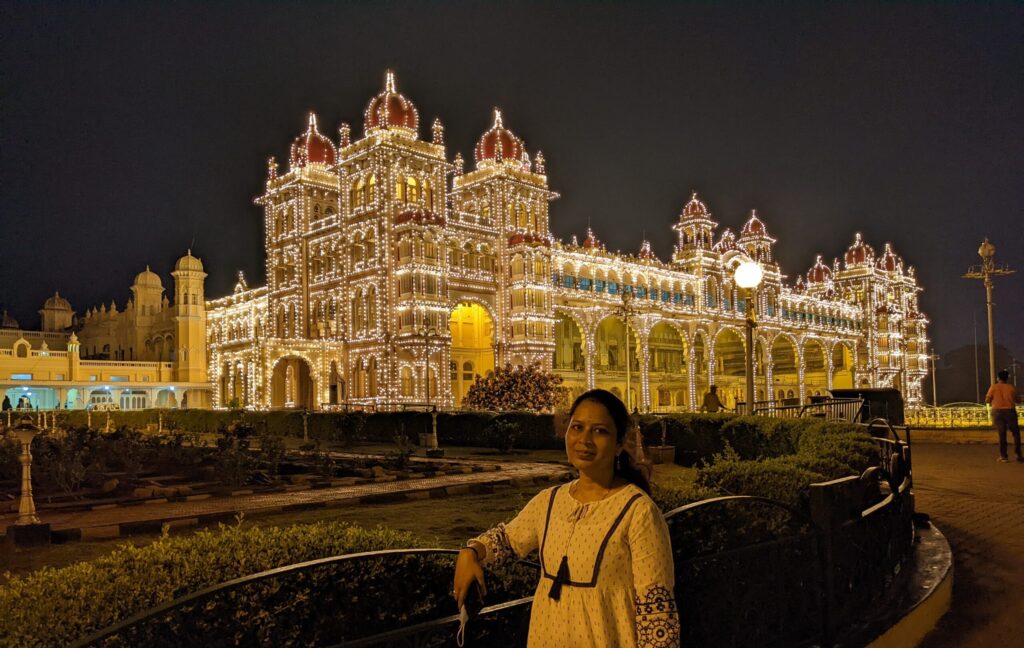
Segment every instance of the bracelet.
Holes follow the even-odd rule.
[[[462,551],[468,549],[472,551],[477,562],[480,562],[484,559],[480,555],[475,546],[469,543],[467,543],[466,547],[463,548]]]

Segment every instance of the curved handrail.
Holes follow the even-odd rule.
[[[723,496],[702,500],[681,506],[664,514],[666,521],[678,514],[685,511],[694,510],[703,506],[719,503],[726,501],[741,500],[748,500],[757,501],[770,504],[787,510],[796,517],[804,521],[808,520],[806,514],[802,511],[785,503],[769,498],[761,496],[741,495],[734,495],[730,496]]]
[[[391,549],[340,555],[292,564],[237,578],[210,586],[137,613],[112,625],[95,632],[73,643],[70,648],[83,648],[117,633],[131,626],[188,603],[205,599],[224,590],[311,568],[365,558],[377,558],[392,555],[443,555],[458,554],[458,549],[420,548],[418,549]]]
[[[879,423],[883,423],[896,441],[899,442],[905,443],[908,442],[900,438],[892,424],[885,417],[875,417],[866,423],[869,433]]]
[[[460,620],[460,615],[453,615],[436,619],[370,636],[325,647],[326,648],[360,648],[366,646],[374,646],[383,642],[403,638],[434,626],[440,627]],[[477,616],[478,617],[533,603],[533,595],[482,608]]]

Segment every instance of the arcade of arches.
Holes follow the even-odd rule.
[[[689,336],[686,327],[662,320],[655,323],[645,335],[631,322],[629,327],[630,409],[664,411],[696,411],[710,385],[717,385],[721,401],[731,410],[746,400],[745,375],[746,346],[741,328],[721,327],[714,335],[699,329]],[[811,338],[798,340],[788,335],[775,334],[770,343],[759,334],[755,339],[754,369],[756,401],[773,401],[780,404],[800,404],[827,393],[830,388],[848,388],[854,385],[854,355],[847,343]],[[619,317],[607,316],[595,325],[591,337],[594,349],[591,353],[588,337],[574,318],[559,310],[556,314],[553,370],[562,377],[572,399],[589,388],[604,388],[622,397],[626,390],[626,323]]]
[[[280,359],[274,366],[271,384],[271,406],[277,408],[284,407],[313,409],[315,403],[313,382],[309,365],[304,359],[294,356],[289,356]]]

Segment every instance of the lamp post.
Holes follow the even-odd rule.
[[[633,296],[632,292],[627,291],[623,291],[621,295],[622,303],[617,309],[618,315],[623,318],[625,324],[626,342],[626,379],[625,402],[628,410],[632,411],[631,402],[631,374],[630,351],[630,331],[629,329],[631,318],[636,315],[636,309],[632,304]]]
[[[1013,274],[1014,270],[1005,265],[1001,266],[996,265],[994,261],[995,247],[986,237],[979,248],[978,253],[982,261],[980,265],[969,267],[968,272],[962,276],[966,279],[975,279],[982,280],[986,290],[986,298],[988,322],[988,339],[990,371],[990,384],[996,383],[994,328],[992,292],[993,290],[993,278],[1007,276]]]
[[[741,262],[736,268],[734,275],[734,279],[737,285],[746,291],[748,297],[745,322],[746,354],[745,361],[747,414],[751,416],[754,412],[755,391],[753,370],[754,354],[754,342],[753,331],[756,326],[756,311],[757,289],[763,278],[763,270],[759,264],[748,259]]]
[[[933,406],[938,407],[937,398],[937,393],[935,361],[940,359],[940,355],[933,352],[928,357],[931,362],[931,370],[933,398]]]
[[[20,462],[22,466],[21,495],[19,505],[19,515],[15,524],[7,527],[7,541],[17,547],[24,547],[50,543],[50,525],[42,523],[37,515],[32,491],[31,472],[31,445],[33,438],[42,430],[34,424],[30,416],[24,415],[14,429],[21,446]]]

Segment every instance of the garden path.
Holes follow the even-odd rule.
[[[189,501],[152,503],[95,510],[70,512],[44,512],[39,516],[55,530],[68,529],[83,529],[83,537],[107,537],[126,534],[121,525],[135,525],[169,523],[194,524],[198,518],[220,515],[231,516],[239,512],[252,514],[326,505],[357,505],[362,497],[419,494],[423,497],[429,496],[429,492],[444,488],[451,494],[453,488],[508,482],[557,479],[567,472],[566,466],[547,463],[514,463],[500,462],[501,470],[350,486],[201,499]],[[17,514],[0,515],[0,530],[16,521]],[[107,533],[88,534],[87,529],[105,529]],[[478,460],[479,464],[492,463]]]
[[[1024,607],[1024,463],[996,463],[997,451],[995,445],[964,445],[915,443],[913,447],[914,486],[917,510],[928,514],[949,541],[954,555],[954,588],[951,608],[920,648],[965,648],[1019,645]]]

